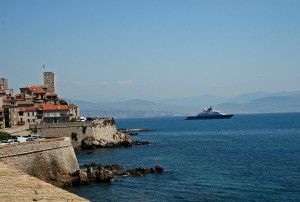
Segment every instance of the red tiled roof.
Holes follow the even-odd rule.
[[[19,113],[20,111],[23,112],[32,112],[36,111],[36,107],[27,107],[23,108],[19,108]]]
[[[44,89],[48,89],[47,88],[46,86],[26,86],[19,89],[21,89],[27,88],[28,89],[34,93],[37,94],[45,94],[46,93]]]
[[[69,110],[69,106],[67,105],[41,105],[39,109],[41,108],[45,111],[62,110]]]
[[[45,94],[46,93],[43,88],[39,87],[35,87],[31,89],[33,93],[38,94]]]

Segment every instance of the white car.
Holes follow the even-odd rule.
[[[7,142],[10,144],[20,143],[21,142],[15,139],[9,139]]]
[[[6,140],[2,140],[1,142],[0,140],[0,145],[6,145],[10,143]]]

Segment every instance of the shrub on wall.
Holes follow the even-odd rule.
[[[0,140],[7,140],[12,138],[11,135],[5,132],[0,132]]]
[[[71,135],[71,139],[74,141],[78,141],[77,133],[76,132],[72,132]]]
[[[73,118],[69,121],[72,122],[76,122],[78,120],[75,118]]]
[[[38,131],[37,126],[33,127],[35,128],[30,128],[30,129],[33,133],[37,133]]]
[[[86,132],[87,126],[82,126],[82,131],[84,135]]]

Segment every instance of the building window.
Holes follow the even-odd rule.
[[[32,112],[32,116],[35,116],[34,112]]]
[[[28,119],[27,122],[30,123],[30,119]]]
[[[28,111],[28,116],[30,116],[30,113]]]

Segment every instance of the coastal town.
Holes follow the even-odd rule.
[[[74,121],[80,119],[80,110],[77,105],[72,103],[68,103],[63,99],[58,96],[55,90],[55,76],[53,72],[44,72],[44,85],[29,85],[20,87],[20,92],[14,95],[14,90],[9,88],[8,79],[4,78],[0,78],[0,129],[11,128],[23,126],[27,126],[31,124],[42,123],[56,123]]]
[[[110,117],[90,120],[88,122],[84,117],[80,117],[80,109],[76,104],[67,102],[58,96],[55,90],[55,77],[53,72],[44,72],[44,83],[41,85],[29,85],[20,87],[20,92],[14,95],[14,90],[9,88],[8,79],[0,77],[0,169],[3,174],[0,178],[0,186],[7,182],[19,192],[12,197],[10,196],[11,188],[4,188],[0,194],[0,200],[13,201],[17,198],[25,201],[38,199],[42,198],[47,200],[58,201],[87,201],[82,198],[64,191],[58,188],[68,186],[104,182],[104,183],[111,182],[114,177],[123,176],[140,176],[148,174],[153,174],[162,173],[163,169],[159,164],[152,168],[142,168],[126,169],[121,166],[116,166],[89,164],[87,168],[80,169],[74,149],[90,149],[113,147],[128,147],[134,145],[140,145],[149,144],[149,141],[134,141],[131,139],[130,132],[117,130],[114,118]],[[54,190],[53,192],[62,192],[58,195],[47,193],[47,190]],[[38,187],[39,191],[28,191],[31,187]],[[22,193],[26,190],[30,193]],[[13,173],[14,177],[9,176]]]

